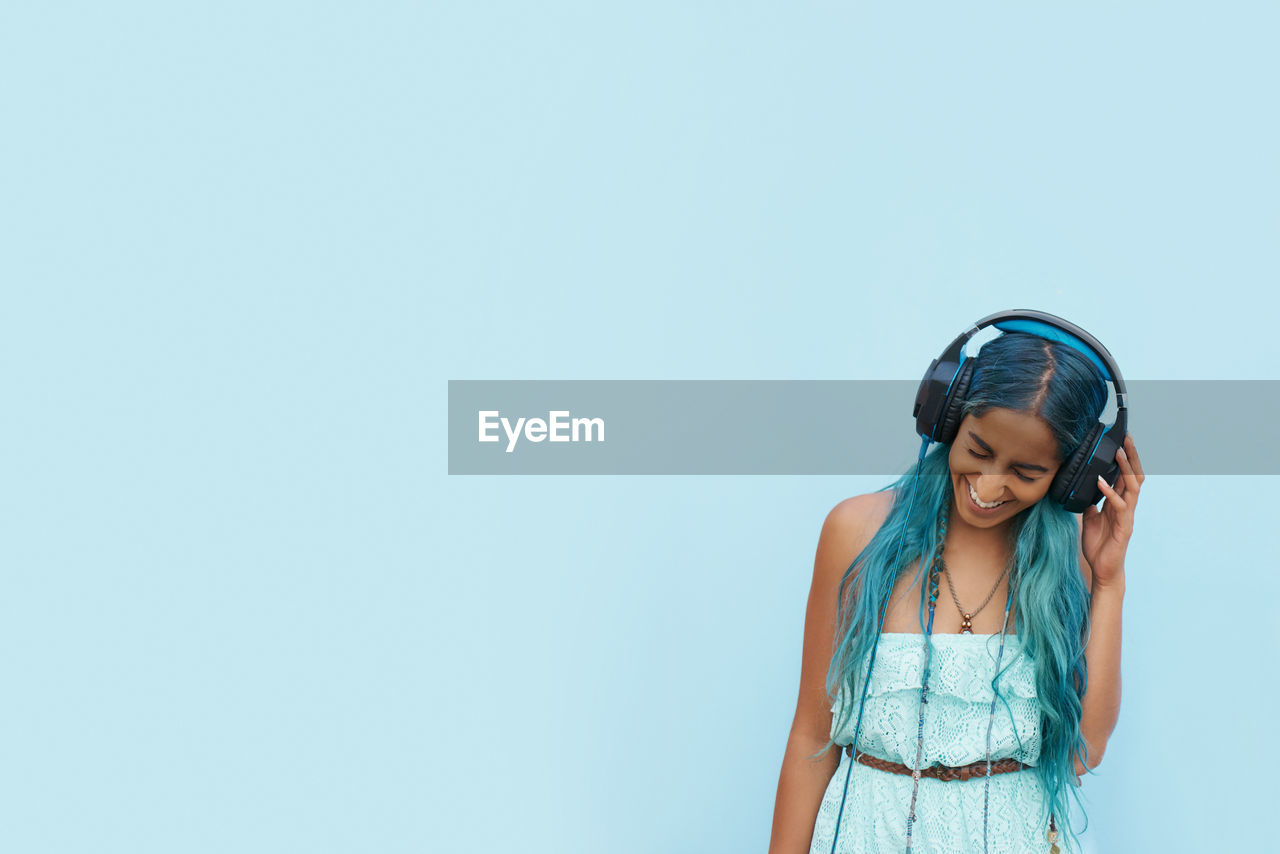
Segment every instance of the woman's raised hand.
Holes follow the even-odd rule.
[[[1123,583],[1125,554],[1134,526],[1134,515],[1141,486],[1145,478],[1132,436],[1127,433],[1122,447],[1115,454],[1122,473],[1114,488],[1099,477],[1098,484],[1105,497],[1101,511],[1094,505],[1086,507],[1082,514],[1082,550],[1092,569],[1094,590],[1109,584]]]

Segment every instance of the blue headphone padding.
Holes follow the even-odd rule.
[[[1106,365],[1092,349],[1077,337],[1054,326],[1032,319],[1016,318],[996,322],[992,325],[1002,330],[1009,331],[1026,332],[1063,343],[1082,353],[1092,361],[1108,382],[1112,381],[1111,372]]]

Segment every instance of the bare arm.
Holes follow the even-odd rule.
[[[808,758],[825,746],[833,720],[825,686],[834,638],[839,581],[869,537],[867,521],[886,503],[884,494],[867,494],[844,500],[828,514],[820,535],[806,613],[801,678],[796,711],[784,755],[777,791],[769,854],[808,854],[816,819],[825,790],[840,763],[841,753],[835,748],[819,761]]]
[[[1108,741],[1118,721],[1121,699],[1121,665],[1122,609],[1125,585],[1123,571],[1107,586],[1094,585],[1088,561],[1080,551],[1081,568],[1091,592],[1090,613],[1090,634],[1085,653],[1088,676],[1086,691],[1082,701],[1081,733],[1088,748],[1088,765],[1091,769],[1100,763]],[[1077,758],[1074,766],[1077,775],[1085,774],[1085,768]]]

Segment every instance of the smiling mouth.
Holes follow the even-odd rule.
[[[1005,500],[989,504],[985,504],[979,501],[975,491],[967,479],[963,477],[963,481],[973,506],[980,510],[987,511],[993,510],[1006,503],[1009,503],[1012,499]]]

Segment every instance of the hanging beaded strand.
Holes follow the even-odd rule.
[[[924,711],[927,700],[929,668],[931,653],[930,640],[939,590],[939,573],[948,524],[949,502],[945,502],[939,514],[936,544],[930,560],[927,584],[929,613],[922,655],[922,670],[923,674],[918,724],[917,752],[912,774],[913,786],[909,810],[906,837],[906,854],[912,854],[912,835],[921,771],[923,745]]]
[[[996,684],[998,680],[1008,626],[1008,619],[1013,598],[1013,577],[1011,573],[1002,628],[1000,645],[996,660],[995,673],[992,682],[993,697],[990,709],[986,738],[986,771],[984,779],[984,814],[983,832],[984,854],[988,851],[989,798],[991,771],[991,743],[996,701]],[[1014,562],[1014,555],[1004,571],[1008,573]]]
[[[998,680],[1008,626],[1008,620],[1012,602],[1015,597],[1013,568],[1017,553],[1010,556],[1010,561],[1005,570],[1010,575],[1010,579],[1001,633],[1001,641],[996,660],[995,675],[992,681],[993,696],[989,714],[986,742],[986,773],[984,779],[984,824],[983,828],[984,854],[988,851],[989,803],[989,796],[991,772],[991,742],[996,702],[996,684]],[[1058,843],[1059,836],[1054,816],[1051,811],[1049,818],[1049,826],[1047,837],[1050,847],[1050,854],[1060,854]],[[953,598],[955,592],[952,586]]]

